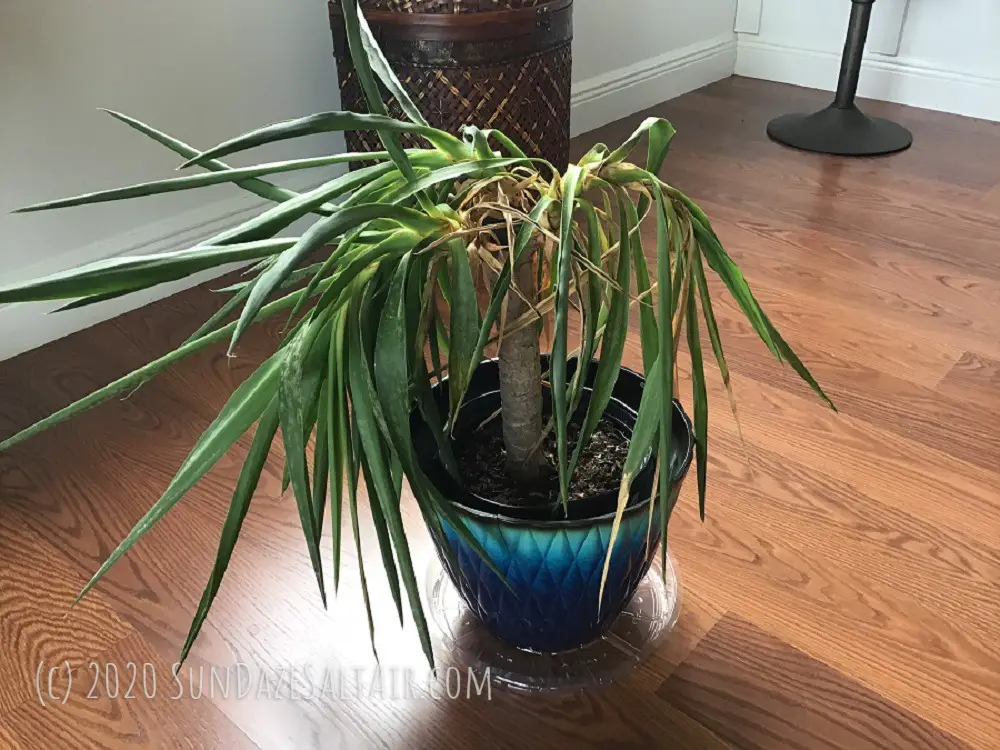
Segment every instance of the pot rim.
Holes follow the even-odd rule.
[[[527,527],[543,530],[555,530],[575,528],[584,528],[614,521],[617,514],[614,510],[608,513],[581,518],[569,519],[528,519],[507,516],[499,512],[492,512],[469,506],[448,496],[444,489],[427,477],[444,499],[463,514],[482,520],[501,523],[510,526]],[[686,437],[686,444],[679,468],[672,479],[671,486],[676,485],[684,480],[690,468],[694,454],[694,436],[692,423],[679,400],[671,399],[675,417],[680,416]],[[652,495],[633,505],[627,506],[622,516],[624,518],[648,508]],[[633,479],[633,487],[642,474],[652,470],[656,460],[647,460],[644,466]],[[645,377],[622,365],[622,370],[636,377],[645,384]],[[485,364],[498,363],[497,357],[481,361],[477,368]],[[447,382],[447,377],[440,382]]]

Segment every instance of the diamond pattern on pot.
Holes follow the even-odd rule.
[[[468,606],[498,638],[514,645],[539,651],[560,651],[578,647],[599,636],[628,603],[649,566],[660,537],[658,511],[647,548],[648,507],[631,509],[624,517],[614,549],[600,610],[598,604],[603,567],[611,536],[612,520],[597,521],[590,525],[568,526],[517,524],[469,515],[463,517],[469,530],[487,552],[493,564],[505,576],[508,586],[458,537],[453,528],[444,523],[445,540],[435,538],[442,560]],[[454,555],[451,565],[443,542]]]

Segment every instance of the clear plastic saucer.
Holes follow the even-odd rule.
[[[436,626],[436,651],[455,666],[481,676],[487,673],[494,684],[521,692],[576,691],[605,686],[621,679],[650,655],[660,642],[676,625],[680,611],[681,588],[675,563],[667,554],[666,575],[662,574],[658,556],[639,586],[632,600],[612,625],[600,638],[574,650],[556,653],[542,653],[513,647],[495,638],[469,609],[436,558],[428,568],[427,589],[430,612]]]

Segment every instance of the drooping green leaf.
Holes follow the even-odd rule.
[[[0,453],[31,438],[36,435],[116,396],[133,390],[141,385],[154,375],[168,368],[174,363],[230,336],[236,324],[232,323],[214,332],[184,344],[171,352],[69,405],[0,443]],[[300,293],[293,293],[262,308],[257,319],[263,319],[292,306],[298,298]]]
[[[806,367],[784,339],[780,333],[773,325],[766,314],[762,312],[765,324],[783,360],[788,362],[800,377],[835,413],[839,410],[827,395]]]
[[[714,311],[710,293],[702,262],[700,248],[696,248],[696,252],[692,254],[694,281],[699,294],[703,314],[713,351],[720,370],[723,382],[727,389],[731,389],[731,381],[729,368],[725,357],[718,326]]]
[[[671,447],[673,432],[674,355],[674,336],[673,327],[674,309],[671,247],[673,243],[674,258],[679,259],[682,249],[676,241],[679,231],[672,232],[675,242],[671,242],[670,214],[663,193],[657,186],[654,190],[657,219],[657,275],[658,293],[657,297],[660,341],[659,352],[662,386],[659,398],[660,415],[658,460],[661,468],[659,493],[663,509],[660,515],[662,539],[661,546],[661,563],[666,571],[667,527],[670,515],[667,503],[671,495],[672,478],[671,465]]]
[[[249,427],[258,420],[275,396],[283,353],[279,353],[268,360],[240,385],[212,423],[204,432],[160,498],[112,553],[79,594],[75,601],[80,600],[124,554],[174,507],[221,458]]]
[[[625,161],[644,136],[648,135],[649,143],[647,162],[647,170],[654,174],[658,173],[666,157],[670,142],[675,134],[673,126],[667,121],[660,118],[647,118],[622,145],[608,156],[605,161],[609,164],[618,164]]]
[[[632,232],[630,244],[633,264],[635,269],[636,293],[639,298],[640,330],[640,337],[642,348],[644,372],[648,373],[659,355],[659,334],[652,296],[650,292],[650,279],[640,232],[637,230]],[[633,203],[627,200],[625,206],[630,226],[638,228],[640,220],[639,215]]]
[[[329,389],[325,387],[327,378],[323,378],[320,387],[316,424],[311,498],[313,502],[314,516],[314,526],[317,546],[320,542],[327,500],[327,492],[329,480],[330,459],[329,437],[330,433],[327,423],[329,409],[327,402],[329,395]],[[325,349],[330,350],[328,345]]]
[[[687,336],[692,368],[692,397],[694,409],[694,424],[700,516],[704,522],[705,517],[708,451],[708,410],[707,391],[699,329],[696,296],[692,289],[687,298]],[[699,253],[696,248],[693,254]]]
[[[554,337],[550,368],[552,400],[557,442],[557,458],[561,501],[565,509],[568,503],[570,477],[568,439],[569,405],[567,381],[568,328],[570,301],[570,283],[574,242],[573,236],[574,214],[577,198],[582,186],[583,172],[579,166],[570,165],[563,179],[560,218],[560,241],[557,246],[554,276],[555,290]]]
[[[199,150],[142,122],[122,113],[106,109],[101,109],[107,114],[185,158],[190,158],[200,154]],[[280,187],[258,178],[249,178],[240,181],[235,184],[245,190],[268,200],[279,203],[294,199],[298,193]],[[201,166],[206,169],[218,172],[233,169],[222,161],[212,159],[202,161]]]
[[[480,327],[478,301],[467,249],[463,240],[457,239],[449,243],[451,264],[450,339],[448,348],[450,383],[449,387],[451,412],[450,425],[454,425],[469,382],[472,369],[476,363],[472,362],[476,349]]]
[[[283,252],[272,266],[263,273],[251,292],[232,338],[230,349],[232,349],[270,295],[309,253],[354,227],[376,219],[384,218],[398,221],[401,226],[425,232],[433,231],[437,226],[437,222],[414,210],[396,206],[377,204],[370,204],[342,209],[316,223],[291,247]]]
[[[183,278],[207,269],[279,254],[295,244],[295,240],[282,238],[222,247],[203,247],[147,256],[111,258],[20,284],[0,288],[0,304],[18,302],[67,299],[112,293],[122,290],[132,290]]]
[[[629,443],[629,448],[623,468],[623,474],[620,487],[615,518],[613,522],[603,569],[600,590],[599,601],[603,601],[604,587],[606,583],[612,552],[617,541],[622,519],[629,500],[631,485],[654,443],[658,434],[661,420],[660,407],[663,391],[663,362],[659,357],[648,374],[644,387],[639,408]],[[669,464],[661,465],[660,472],[669,472]]]
[[[429,662],[433,662],[433,654],[429,632],[421,603],[412,561],[399,507],[391,502],[394,492],[392,478],[381,451],[384,418],[381,417],[378,398],[370,378],[370,368],[366,361],[366,354],[356,307],[352,305],[352,318],[348,323],[351,339],[351,352],[348,358],[349,379],[353,410],[361,442],[371,470],[371,482],[385,518],[395,551],[403,586],[407,594],[412,614],[424,652]]]
[[[391,505],[394,501],[392,497],[384,499],[378,497],[378,486],[382,486],[374,480],[365,449],[358,450],[358,454],[365,483],[369,490],[368,504],[375,530],[383,566],[389,585],[392,598],[396,608],[400,623],[403,624],[403,609],[398,570],[393,555],[391,536],[383,509],[387,505]],[[384,487],[393,487],[391,482],[385,482]],[[378,461],[385,462],[384,452]]]
[[[330,482],[334,591],[339,590],[341,552],[342,548],[342,515],[345,475],[351,471],[348,456],[351,439],[345,378],[345,362],[344,335],[347,317],[345,312],[341,312],[334,318],[328,354],[327,383],[328,394],[326,399],[328,436],[327,444],[329,452],[328,462]]]
[[[26,213],[131,199],[187,190],[234,182],[238,183],[257,176],[289,172],[347,163],[361,159],[383,161],[389,158],[388,152],[349,153],[313,158],[289,160],[262,164],[243,168],[227,168],[226,170],[141,183],[125,187],[93,192],[35,204],[14,210],[13,213]]]
[[[345,457],[348,480],[348,499],[352,530],[358,564],[359,575],[373,653],[378,658],[375,642],[375,627],[364,564],[364,558],[360,536],[357,490],[361,448],[356,429],[356,422],[352,420],[354,426],[353,437],[345,442],[349,453]],[[358,445],[358,450],[354,451],[351,445]]]
[[[246,133],[198,154],[184,163],[183,168],[195,165],[203,165],[208,161],[275,142],[326,132],[340,132],[349,130],[362,131],[374,130],[396,134],[408,133],[424,137],[445,154],[456,160],[469,157],[468,148],[458,139],[440,130],[427,126],[400,121],[380,114],[357,114],[349,112],[324,112],[301,118],[279,122]]]
[[[330,216],[338,210],[336,206],[327,204],[327,202],[361,187],[373,177],[390,173],[394,169],[393,165],[388,163],[374,165],[335,178],[313,189],[279,205],[275,206],[235,227],[226,230],[205,241],[204,245],[222,245],[268,238],[320,207],[325,207],[324,215]]]
[[[578,440],[569,467],[570,473],[575,472],[582,453],[599,423],[610,400],[621,369],[621,363],[628,331],[629,299],[631,276],[629,245],[629,236],[634,227],[630,224],[630,215],[627,210],[628,196],[622,191],[619,195],[619,212],[622,217],[616,277],[617,289],[612,289],[608,315],[604,324],[605,330],[590,400]]]
[[[781,362],[782,356],[764,320],[763,312],[753,295],[741,271],[726,253],[718,239],[693,216],[691,222],[697,240],[709,265],[723,281],[752,326],[764,343]]]
[[[282,364],[279,391],[279,410],[286,461],[303,531],[322,600],[326,607],[326,597],[321,558],[318,545],[319,533],[315,526],[315,517],[306,461],[305,429],[306,411],[303,383],[303,361],[309,353],[309,348],[312,342],[308,329],[302,329],[287,348]]]
[[[206,619],[217,594],[230,561],[252,498],[257,487],[278,428],[279,421],[276,397],[272,399],[271,404],[265,411],[257,427],[251,446],[241,469],[222,531],[213,569],[192,622],[178,662],[184,663]]]
[[[580,304],[581,326],[581,338],[577,365],[570,387],[570,403],[568,411],[571,416],[576,414],[584,391],[584,387],[598,343],[598,323],[602,301],[602,281],[593,270],[602,268],[603,242],[603,232],[598,214],[591,202],[581,198],[579,204],[587,224],[587,246],[579,251],[586,256],[592,268],[588,270],[582,264],[577,273],[577,297]],[[575,465],[571,457],[569,468],[571,472]]]
[[[257,282],[255,278],[237,291],[214,313],[185,340],[185,346],[213,332],[238,309],[243,305],[251,293],[253,284]]]

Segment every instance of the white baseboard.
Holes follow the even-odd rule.
[[[665,54],[579,82],[574,85],[572,101],[572,132],[574,136],[604,125],[732,75],[736,60],[737,46],[735,34],[730,33],[725,35],[669,52]]]
[[[991,120],[1000,121],[1000,77],[985,77],[962,72],[938,69],[917,60],[866,54],[859,86],[859,96]],[[804,49],[761,41],[753,37],[740,36],[735,71],[738,75],[833,91],[836,85],[840,66],[840,55],[832,52]]]
[[[147,225],[136,231],[119,234],[18,270],[16,279],[31,279],[107,258],[157,254],[186,248],[260,212],[269,202],[242,192],[238,196],[209,204],[162,221]],[[63,303],[21,303],[0,305],[0,361],[17,355],[227,273],[237,267],[231,265],[199,273],[190,277],[112,300],[71,311],[54,313]],[[282,182],[291,189],[306,190],[318,184],[314,173],[310,178]],[[191,321],[192,332],[203,321]]]

